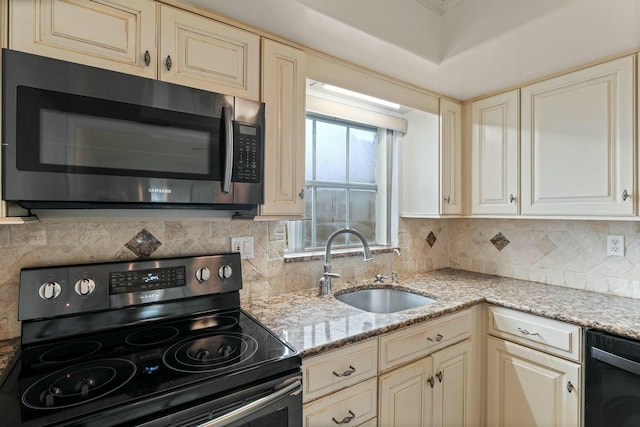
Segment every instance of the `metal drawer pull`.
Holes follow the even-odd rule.
[[[427,337],[427,340],[431,342],[440,342],[444,338],[443,335],[439,334],[437,334],[435,338],[436,339],[430,338],[432,337]]]
[[[349,416],[344,417],[341,421],[336,420],[335,417],[332,417],[332,419],[334,423],[339,425],[342,424],[348,424],[349,422],[355,418],[355,414],[350,410],[348,411],[349,415]]]
[[[430,377],[429,377],[427,381],[432,389],[433,387],[434,389],[434,382],[435,384],[434,377],[432,376]]]
[[[450,204],[450,201],[451,199],[449,195],[443,200],[448,204]]]
[[[567,384],[567,389],[570,394],[573,390],[575,390],[575,387],[571,382],[570,380]]]
[[[147,49],[144,54],[144,62],[146,66],[149,66],[151,61],[151,57],[149,52]]]
[[[436,376],[438,379],[441,384],[442,382],[443,376],[443,372],[441,371],[439,371],[436,375]]]
[[[299,192],[298,197],[302,200],[303,200],[305,195],[305,190],[304,188]]]
[[[540,334],[536,332],[531,332],[525,329],[518,327],[517,329],[521,334],[526,335],[536,335],[540,336]]]
[[[170,55],[168,55],[165,62],[166,68],[168,72],[172,67],[172,60]]]
[[[509,199],[510,203],[513,203],[516,199],[516,197],[512,194],[510,194]]]
[[[333,371],[333,374],[338,377],[347,377],[354,373],[357,370],[352,366],[350,365],[348,370],[344,371],[342,374],[336,373],[338,372]]]
[[[622,194],[622,200],[625,201],[626,201],[629,196],[629,195],[626,189],[625,189]]]

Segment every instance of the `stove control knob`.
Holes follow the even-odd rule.
[[[41,285],[39,289],[39,294],[42,299],[48,300],[52,300],[56,298],[60,295],[61,291],[61,287],[59,283],[53,281],[51,282],[47,282]]]
[[[95,283],[93,279],[88,278],[84,278],[76,282],[75,287],[75,291],[78,295],[85,296],[91,294],[95,289]]]
[[[221,279],[227,279],[231,277],[233,273],[232,267],[231,266],[227,264],[228,265],[224,265],[219,268],[218,274]]]
[[[198,282],[204,282],[210,279],[211,273],[210,269],[206,267],[202,267],[197,270],[195,274],[196,278]]]

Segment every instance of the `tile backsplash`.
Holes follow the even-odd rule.
[[[331,270],[342,275],[338,281],[373,279],[378,272],[389,277],[392,270],[397,271],[401,282],[403,275],[449,267],[632,297],[640,299],[640,222],[476,219],[401,219],[399,230],[400,257],[391,253],[376,253],[372,262],[362,262],[361,255],[333,258]],[[20,335],[20,324],[17,319],[19,271],[22,267],[28,267],[134,259],[138,256],[156,258],[229,252],[231,237],[254,236],[254,259],[243,261],[243,299],[316,287],[322,271],[323,260],[285,263],[283,257],[285,246],[285,223],[280,221],[214,220],[87,221],[73,222],[67,220],[12,226],[0,226],[0,304],[0,340]],[[625,257],[607,257],[606,252],[606,238],[608,234],[625,235]]]

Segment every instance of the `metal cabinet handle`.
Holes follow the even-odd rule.
[[[450,195],[446,195],[448,196],[443,200],[448,204],[450,204],[450,199],[451,201]]]
[[[298,197],[302,200],[303,200],[305,195],[305,190],[304,188],[299,192]]]
[[[440,342],[444,338],[443,335],[442,335],[438,333],[435,338],[427,337],[427,340],[431,342]]]
[[[512,194],[510,194],[509,199],[510,203],[513,203],[516,199],[516,197]]]
[[[347,424],[352,420],[355,418],[355,414],[350,410],[348,411],[349,415],[345,417],[341,420],[339,421],[334,418],[336,417],[332,417],[333,422],[338,425],[343,424]]]
[[[537,332],[531,332],[525,329],[518,327],[517,329],[521,334],[526,335],[536,335],[540,336],[541,335]]]
[[[630,197],[626,189],[625,189],[622,194],[622,200],[625,201]]]
[[[146,66],[149,66],[151,61],[151,58],[150,53],[147,49],[144,54],[144,55],[143,59]]]
[[[350,365],[348,370],[347,370],[340,374],[334,371],[333,372],[334,376],[341,377],[347,377],[354,373],[357,370],[352,366]]]
[[[573,390],[575,390],[575,387],[571,382],[570,380],[567,384],[567,389],[570,394]]]
[[[168,70],[170,70],[172,67],[172,60],[170,55],[168,55],[165,62],[166,68]]]
[[[436,376],[438,379],[439,383],[442,383],[443,376],[443,372],[441,371],[439,371],[436,375]]]
[[[435,384],[434,377],[432,376],[430,377],[429,377],[427,381],[431,388],[434,388],[434,382]]]

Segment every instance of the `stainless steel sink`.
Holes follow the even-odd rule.
[[[374,288],[357,290],[335,295],[335,298],[344,303],[365,311],[375,313],[392,313],[434,303],[435,299],[430,298],[403,290],[387,288]]]

